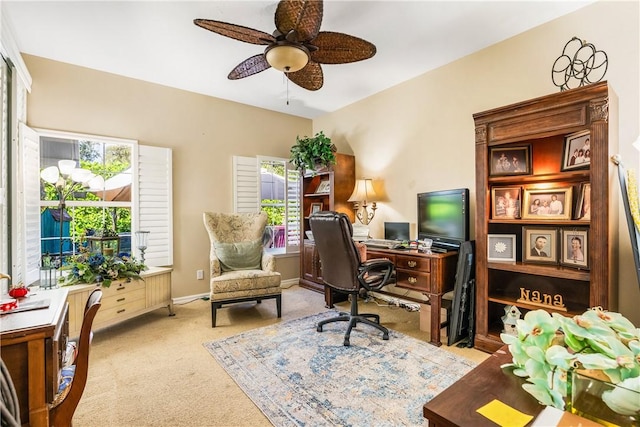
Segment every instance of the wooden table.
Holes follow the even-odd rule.
[[[415,250],[401,250],[373,248],[367,247],[367,259],[384,258],[390,259],[396,267],[396,281],[395,286],[401,288],[419,292],[426,296],[431,307],[430,332],[430,343],[437,346],[441,346],[441,323],[440,314],[442,306],[442,296],[454,288],[456,269],[458,257],[458,252],[452,251],[445,253],[426,253]],[[401,299],[418,302],[422,304],[427,302],[402,296]],[[386,293],[381,291],[376,292]]]
[[[42,290],[36,289],[23,301],[34,301],[42,299],[49,299],[49,307],[21,312],[0,315],[0,338],[1,354],[13,381],[19,401],[22,425],[48,426],[49,420],[48,405],[52,400],[57,389],[62,354],[66,346],[68,319],[67,289]]]
[[[509,368],[501,369],[501,365],[511,362],[512,358],[506,346],[504,346],[454,384],[428,402],[423,407],[423,416],[429,420],[429,427],[450,427],[454,426],[495,427],[494,423],[475,411],[495,399],[500,401],[511,407],[535,418],[544,408],[531,395],[524,391],[521,387],[525,380],[512,374]]]

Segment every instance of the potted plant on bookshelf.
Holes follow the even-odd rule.
[[[336,162],[335,152],[337,151],[335,145],[332,143],[330,138],[325,135],[322,130],[313,137],[306,136],[302,138],[296,136],[296,144],[290,148],[290,160],[299,171],[311,170],[313,174],[317,170],[324,167],[328,168]]]

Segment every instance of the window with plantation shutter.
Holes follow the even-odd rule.
[[[298,170],[290,169],[288,159],[261,156],[255,157],[249,157],[233,156],[233,204],[235,212],[256,212],[260,209],[268,213],[268,224],[265,236],[267,250],[273,253],[299,253],[300,205],[300,182]]]
[[[19,243],[17,250],[24,255],[18,263],[18,271],[22,272],[24,282],[29,284],[39,279],[40,260],[43,253],[57,254],[60,243],[59,220],[53,237],[44,236],[44,224],[60,204],[40,178],[40,171],[51,163],[56,164],[59,158],[82,159],[84,166],[100,164],[101,159],[106,159],[104,166],[107,174],[112,164],[122,164],[122,160],[131,159],[124,171],[111,172],[111,178],[127,179],[126,183],[110,190],[105,182],[104,192],[88,189],[70,194],[66,202],[69,228],[64,230],[62,244],[65,256],[74,253],[84,240],[84,230],[88,230],[87,221],[95,219],[96,211],[104,224],[117,221],[118,233],[121,238],[121,251],[133,253],[139,258],[135,230],[150,231],[145,252],[145,265],[150,266],[170,266],[173,262],[172,169],[172,154],[171,149],[138,145],[136,141],[44,130],[35,131],[22,125],[20,129],[19,160],[18,173],[22,181],[23,195],[22,208],[18,214],[20,227],[16,227],[15,234]],[[81,228],[82,232],[74,231],[76,225]],[[54,250],[47,244],[53,240]]]

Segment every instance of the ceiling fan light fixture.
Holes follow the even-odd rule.
[[[268,47],[265,51],[265,56],[266,60],[273,68],[286,73],[299,71],[306,66],[309,60],[309,54],[306,48],[300,45],[286,44],[278,44]]]

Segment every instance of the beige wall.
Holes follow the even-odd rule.
[[[335,112],[314,120],[314,131],[323,130],[334,139],[340,151],[353,153],[356,157],[356,176],[378,179],[389,200],[378,204],[378,210],[371,227],[373,237],[383,237],[383,221],[407,221],[411,223],[412,237],[416,235],[416,193],[445,188],[468,187],[475,199],[474,128],[473,113],[559,91],[551,81],[551,66],[573,35],[585,39],[607,53],[610,62],[606,78],[619,96],[619,151],[627,167],[638,168],[638,152],[630,146],[639,135],[639,2],[598,2],[569,15],[524,33]],[[640,314],[637,309],[640,299],[640,293],[633,266],[626,223],[621,215],[620,240],[620,289],[619,310],[640,325]],[[475,216],[475,205],[470,212]]]
[[[28,98],[28,125],[33,127],[135,139],[141,144],[171,148],[173,152],[173,180],[174,250],[173,297],[177,298],[209,292],[208,280],[196,281],[196,270],[203,269],[208,279],[209,240],[202,221],[202,211],[232,211],[232,155],[251,156],[262,155],[288,158],[290,146],[295,142],[296,135],[310,135],[312,124],[309,120],[110,74],[27,55],[23,55],[33,80],[32,91]],[[298,256],[294,258],[278,258],[277,267],[285,279],[297,278],[299,274]]]
[[[620,153],[628,166],[638,167],[638,153],[630,145],[639,135],[639,7],[637,2],[616,2],[602,1],[493,46],[311,122],[307,120],[33,57],[25,57],[34,81],[28,109],[30,126],[137,139],[144,144],[171,147],[174,151],[174,298],[206,292],[206,282],[195,281],[195,270],[207,268],[208,241],[200,217],[203,210],[231,210],[231,154],[249,155],[262,154],[286,157],[296,135],[322,130],[332,137],[339,151],[356,154],[357,176],[375,177],[388,199],[380,205],[372,225],[373,237],[381,237],[383,221],[410,221],[415,236],[416,192],[467,186],[475,198],[474,131],[472,113],[558,91],[550,79],[552,63],[561,54],[564,44],[576,35],[608,53],[609,67],[606,78],[619,96],[620,126]],[[640,313],[636,310],[640,293],[634,273],[627,232],[622,221],[621,238],[620,311],[640,325]],[[277,262],[281,271],[297,275],[297,259]]]

